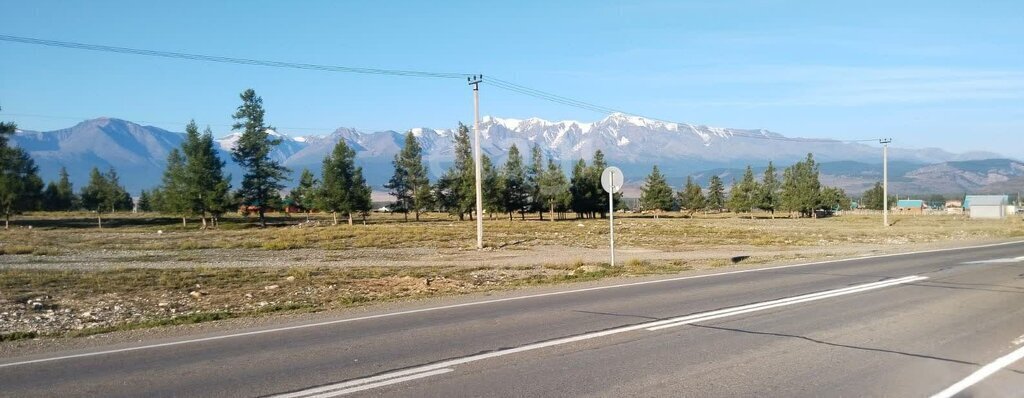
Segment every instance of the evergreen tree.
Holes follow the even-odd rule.
[[[725,203],[724,192],[724,186],[720,176],[714,175],[710,177],[707,195],[704,201],[705,209],[712,211],[721,211],[724,207]]]
[[[603,219],[606,215],[609,207],[607,192],[604,191],[601,185],[601,175],[608,165],[601,150],[596,150],[593,156],[592,164],[589,170],[591,175],[589,180],[592,184],[591,188],[593,196],[593,200],[591,212],[600,214]],[[615,201],[617,202],[621,200],[621,192],[613,195]]]
[[[485,211],[493,218],[493,214],[505,211],[504,202],[504,182],[502,176],[500,175],[490,159],[486,154],[481,154],[483,205]]]
[[[773,220],[775,211],[780,205],[780,193],[781,185],[778,179],[776,168],[770,161],[763,175],[761,183],[757,192],[756,207],[761,210],[766,211],[771,213]]]
[[[321,174],[322,184],[317,196],[319,207],[334,214],[334,224],[337,225],[337,213],[347,214],[349,226],[353,224],[353,215],[357,213],[364,213],[370,210],[370,199],[371,191],[362,174],[362,167],[355,167],[355,151],[348,146],[344,140],[339,140],[332,153],[323,160],[323,169]]]
[[[531,148],[531,162],[526,171],[526,181],[529,193],[529,206],[531,210],[538,212],[540,219],[543,220],[543,215],[545,208],[545,203],[541,189],[541,181],[544,177],[546,171],[542,152],[539,144],[535,143]]]
[[[576,213],[578,218],[592,215],[597,201],[596,195],[594,187],[593,175],[583,159],[580,159],[574,166],[570,182],[570,191],[571,195],[570,208]]]
[[[508,157],[502,171],[503,189],[503,205],[504,209],[508,214],[511,221],[514,212],[519,212],[525,220],[525,215],[524,210],[530,203],[531,188],[527,185],[526,175],[523,164],[523,159],[517,147],[513,144],[509,149],[508,153]]]
[[[556,211],[564,210],[568,205],[571,199],[570,190],[570,186],[562,169],[560,164],[556,163],[553,158],[549,157],[546,169],[539,179],[541,200],[547,204],[551,213],[551,222],[556,220]],[[541,218],[543,221],[543,214]]]
[[[114,212],[119,209],[123,210],[132,208],[131,197],[119,183],[119,178],[115,170],[112,168],[106,173],[101,173],[95,166],[90,172],[90,176],[88,184],[83,188],[80,195],[84,209],[96,211],[97,215],[98,226],[102,228],[102,213],[106,211]]]
[[[821,189],[818,166],[813,159],[813,154],[809,154],[804,161],[798,162],[784,171],[780,197],[782,207],[791,212],[797,212],[803,216],[814,216],[814,210],[819,206]]]
[[[652,210],[671,211],[675,204],[673,198],[673,191],[656,165],[654,165],[650,174],[647,177],[644,185],[641,189],[640,201],[642,209],[647,210]]]
[[[178,215],[182,218],[182,226],[186,226],[188,216],[192,214],[194,210],[193,203],[191,199],[192,191],[190,188],[185,158],[180,150],[174,147],[169,153],[165,170],[162,177],[162,184],[159,189],[161,193],[161,199],[157,208],[161,212]],[[85,197],[85,193],[83,193],[83,202]]]
[[[145,190],[141,190],[138,203],[138,210],[141,212],[149,212],[153,210],[152,200],[149,193]]]
[[[835,187],[825,187],[821,189],[818,209],[830,211],[849,210],[851,206],[851,201],[843,189]]]
[[[863,194],[860,205],[861,208],[876,210],[883,210],[883,204],[884,188],[881,182],[876,182],[874,186]],[[896,202],[895,196],[890,195],[889,200],[889,207],[891,210]]]
[[[207,227],[206,215],[210,214],[212,219],[218,214],[223,213],[227,207],[225,202],[230,186],[230,178],[226,178],[223,174],[224,163],[218,156],[215,142],[208,126],[201,135],[195,122],[191,121],[186,127],[186,138],[182,145],[182,152],[184,156],[183,180],[181,186],[183,191],[178,193],[185,202],[184,214],[196,214],[201,217],[202,229]]]
[[[678,193],[680,207],[688,211],[688,215],[691,216],[697,211],[704,208],[705,204],[702,188],[694,182],[692,176],[688,176],[685,184],[683,190]]]
[[[26,151],[20,148],[8,146],[9,138],[16,132],[16,125],[12,123],[0,122],[0,211],[5,219],[5,229],[8,229],[11,216],[29,210],[38,209],[42,198],[43,182],[37,175],[38,169],[33,160]]]
[[[739,183],[734,183],[730,191],[729,208],[734,213],[751,212],[752,208],[756,205],[757,195],[759,191],[759,187],[754,177],[751,166],[748,165],[742,178]],[[750,217],[753,218],[753,213]]]
[[[69,180],[69,175],[65,167],[61,167],[58,181],[49,183],[44,193],[43,204],[44,209],[51,211],[68,211],[78,207],[78,198],[74,193],[72,184]]]
[[[303,169],[297,186],[291,190],[288,197],[291,202],[306,213],[308,222],[309,213],[314,207],[318,182],[312,172],[307,169]]]
[[[441,207],[445,208],[450,214],[458,216],[460,220],[464,220],[467,213],[472,220],[475,204],[475,174],[473,156],[468,127],[460,122],[454,138],[454,157],[452,165],[438,183],[437,194]]]
[[[389,182],[385,186],[396,199],[396,208],[405,213],[405,220],[408,221],[408,214],[410,210],[416,212],[416,218],[418,222],[420,211],[428,207],[430,199],[430,184],[428,176],[428,170],[422,159],[422,149],[418,141],[410,130],[406,135],[402,150],[396,155],[393,162],[394,168],[394,173]]]
[[[271,128],[264,123],[265,110],[263,109],[262,100],[252,89],[248,89],[239,95],[242,101],[233,117],[236,121],[233,130],[241,130],[242,134],[232,152],[232,159],[241,166],[244,171],[242,185],[238,193],[244,205],[252,205],[258,208],[260,226],[266,227],[265,210],[272,198],[279,198],[278,192],[283,186],[280,181],[286,180],[285,174],[290,171],[269,156],[272,149],[282,141],[278,138],[271,138],[268,132]]]

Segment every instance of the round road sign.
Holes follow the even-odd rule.
[[[624,176],[622,172],[619,168],[612,166],[605,168],[601,177],[601,185],[606,192],[612,193],[616,193],[620,191],[624,182]]]

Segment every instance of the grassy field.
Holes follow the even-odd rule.
[[[742,218],[731,214],[649,217],[628,214],[616,219],[616,240],[623,262],[614,268],[605,263],[609,222],[600,219],[556,221],[492,219],[485,220],[485,251],[475,251],[475,223],[430,213],[420,222],[403,222],[401,215],[373,215],[366,224],[331,226],[327,215],[272,218],[273,227],[262,229],[242,217],[228,217],[218,229],[199,230],[196,221],[183,227],[179,218],[151,215],[117,215],[104,221],[104,229],[97,228],[91,214],[43,214],[19,217],[11,230],[0,231],[0,341],[53,336],[79,336],[118,330],[297,311],[320,311],[378,302],[623,276],[672,273],[751,263],[765,263],[847,255],[886,250],[909,244],[958,240],[1000,239],[1024,236],[1024,224],[1020,220],[974,221],[952,216],[893,216],[894,226],[884,229],[878,216],[842,216],[818,219]]]

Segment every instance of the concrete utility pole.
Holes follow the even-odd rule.
[[[469,85],[473,86],[474,104],[474,158],[475,180],[476,212],[477,234],[477,249],[483,249],[482,187],[482,177],[481,154],[479,124],[479,85],[482,81],[483,75],[475,75],[467,78]]]
[[[888,144],[892,141],[890,137],[879,141],[883,146],[883,224],[885,227],[889,227],[888,218],[888,177],[887,154],[887,150]]]

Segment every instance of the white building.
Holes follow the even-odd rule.
[[[968,195],[965,201],[965,207],[969,213],[971,219],[1002,219],[1006,217],[1007,213],[1008,198],[1004,195]]]

